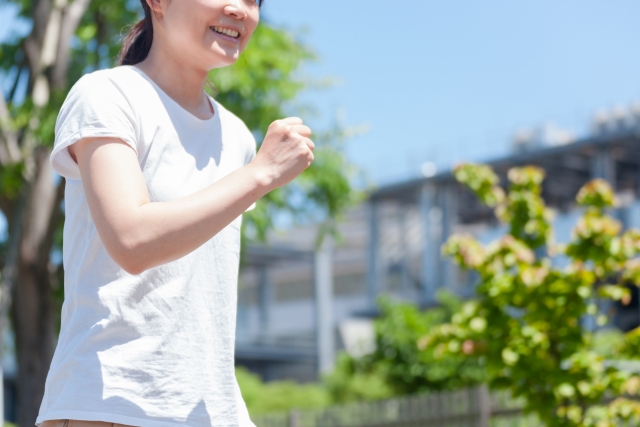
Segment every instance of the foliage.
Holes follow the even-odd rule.
[[[276,381],[265,383],[256,375],[241,367],[236,367],[236,377],[244,399],[249,411],[252,416],[287,411],[294,409],[310,409],[327,407],[331,405],[355,401],[384,399],[394,395],[380,375],[354,371],[353,364],[354,360],[345,353],[339,353],[337,360],[337,365],[334,371],[324,377],[321,382],[316,383],[300,384],[291,380]]]
[[[619,358],[627,359],[636,360],[640,359],[640,328],[636,328],[626,334],[625,339],[615,343],[614,348],[615,355]]]
[[[431,391],[450,390],[478,384],[486,380],[484,368],[478,361],[459,356],[440,358],[432,351],[421,351],[415,343],[433,328],[451,320],[452,314],[456,312],[461,304],[458,297],[441,290],[438,294],[440,306],[422,311],[414,304],[395,301],[387,297],[380,297],[378,304],[381,314],[375,321],[376,350],[371,354],[355,359],[343,353],[338,360],[336,371],[324,379],[336,401],[372,400]]]
[[[358,401],[367,401],[384,399],[396,395],[388,383],[384,374],[379,370],[371,369],[367,366],[362,364],[360,360],[355,359],[345,352],[339,352],[336,357],[336,366],[334,370],[323,377],[323,382],[335,403],[342,403]]]
[[[601,327],[609,321],[595,301],[630,301],[628,282],[638,283],[638,262],[636,258],[640,250],[640,233],[634,229],[620,234],[620,223],[606,214],[615,204],[614,192],[604,180],[596,180],[584,185],[576,199],[585,211],[574,230],[571,242],[565,246],[555,245],[552,240],[551,215],[541,196],[542,170],[534,167],[513,168],[507,174],[511,185],[507,195],[499,188],[497,176],[487,167],[467,164],[456,168],[455,177],[474,191],[480,199],[495,207],[496,216],[509,226],[509,234],[485,247],[469,235],[453,235],[442,250],[464,268],[477,271],[479,278],[475,299],[463,304],[450,321],[428,330],[418,342],[425,354],[434,354],[442,360],[463,358],[485,367],[491,387],[509,389],[515,397],[526,397],[526,411],[534,412],[549,426],[614,426],[620,419],[640,418],[640,403],[629,396],[636,396],[640,387],[640,377],[620,371],[605,362],[605,353],[596,351],[597,337],[585,329],[585,319],[594,318]],[[638,348],[638,332],[631,332],[617,354],[633,352]],[[555,254],[562,254],[569,262],[565,269],[554,266]],[[608,403],[603,399],[610,396],[620,396]]]
[[[236,369],[236,377],[242,393],[243,398],[252,416],[273,412],[278,412],[293,409],[305,409],[320,408],[328,406],[332,403],[331,397],[325,388],[317,384],[298,384],[293,381],[277,381],[265,383],[256,375],[251,373],[244,368],[240,367]]]
[[[449,390],[476,384],[484,379],[483,369],[476,361],[454,356],[444,359],[437,358],[435,352],[421,351],[415,343],[433,328],[449,320],[460,304],[459,300],[451,294],[442,291],[437,295],[442,306],[422,311],[411,303],[394,303],[390,300],[380,299],[381,316],[376,322],[376,351],[362,362],[376,367],[384,376],[396,395],[411,394],[436,390]]]
[[[603,328],[587,336],[589,343],[589,347],[594,353],[607,359],[607,360],[620,359],[631,359],[623,351],[629,340],[622,331],[616,328]]]

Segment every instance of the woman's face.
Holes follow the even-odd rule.
[[[245,48],[259,21],[259,6],[257,0],[148,0],[156,18],[154,22],[154,44],[156,39],[168,48],[173,58],[187,65],[194,66],[200,69],[209,70],[233,64]]]

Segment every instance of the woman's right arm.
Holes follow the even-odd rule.
[[[313,162],[314,143],[309,139],[311,132],[298,117],[275,121],[270,127],[259,151],[253,161],[200,191],[182,198],[166,202],[151,202],[135,151],[129,146],[117,138],[88,138],[79,141],[69,147],[69,152],[78,164],[90,211],[100,237],[106,249],[115,262],[131,274],[138,274],[152,267],[178,259],[188,254],[209,240],[241,214],[266,193],[291,181]]]

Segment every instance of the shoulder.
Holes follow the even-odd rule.
[[[136,127],[136,116],[129,97],[123,91],[120,67],[113,69],[100,70],[85,74],[73,85],[60,109],[56,122],[55,132],[57,141],[74,136],[92,129],[102,128],[109,129],[125,129],[129,131]]]
[[[72,87],[66,101],[80,100],[100,102],[109,101],[122,101],[130,99],[130,95],[144,90],[146,80],[138,73],[130,67],[119,66],[114,68],[99,70],[83,75]]]
[[[51,156],[51,163],[55,171],[66,178],[80,179],[80,173],[76,162],[70,156],[66,148],[81,139],[91,137],[113,137],[121,139],[137,151],[138,130],[138,121],[128,97],[123,94],[121,71],[117,68],[92,72],[84,75],[74,84],[61,107],[56,121],[54,146]]]

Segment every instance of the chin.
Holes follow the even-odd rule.
[[[211,62],[208,64],[207,69],[210,70],[222,68],[232,65],[238,60],[236,59],[229,59],[225,61],[219,61]]]
[[[212,52],[210,51],[208,64],[208,68],[211,69],[220,68],[232,65],[237,61],[240,56],[240,52],[222,52],[216,51]]]

